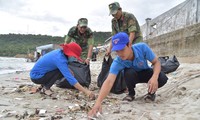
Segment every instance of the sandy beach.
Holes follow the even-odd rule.
[[[132,102],[122,101],[122,98],[128,93],[119,94],[119,95],[110,93],[108,97],[104,100],[103,105],[103,113],[96,119],[99,120],[199,120],[200,116],[200,64],[180,63],[179,68],[174,72],[167,74],[169,79],[166,85],[158,90],[156,100],[153,102],[145,102],[142,97],[146,94],[147,90],[146,84],[137,84],[136,91],[136,99]],[[14,73],[0,75],[0,119],[5,120],[61,120],[59,119],[68,120],[87,120],[87,113],[91,108],[95,101],[89,101],[87,97],[82,93],[78,92],[77,90],[63,89],[59,88],[54,85],[52,88],[56,96],[52,97],[46,96],[39,93],[32,93],[34,89],[39,86],[30,81],[29,75],[29,71],[19,71]],[[101,61],[97,60],[96,62],[91,62],[90,68],[91,68],[92,83],[90,85],[89,89],[93,90],[97,96],[100,89],[97,86],[97,77],[101,69]]]

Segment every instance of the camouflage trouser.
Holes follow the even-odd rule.
[[[137,38],[133,41],[133,44],[141,42],[143,42],[143,37],[141,36]]]

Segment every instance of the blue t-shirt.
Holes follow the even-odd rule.
[[[67,57],[66,57],[61,49],[56,49],[58,50],[54,50],[48,53],[43,56],[41,56],[41,58],[36,62],[34,66],[30,72],[30,75],[31,79],[38,79],[42,77],[48,72],[58,69],[60,70],[60,71],[66,79],[71,85],[75,85],[78,82],[74,77],[69,70],[68,65],[68,61]]]
[[[156,56],[155,55],[154,53],[146,43],[138,43],[133,45],[132,44],[132,48],[134,55],[134,59],[133,61],[127,60],[123,60],[118,56],[116,57],[112,63],[111,67],[110,68],[110,73],[117,75],[119,72],[120,71],[124,69],[125,68],[132,68],[136,71],[141,71],[147,69],[148,69],[151,67],[149,66],[147,61],[148,61],[152,62]]]

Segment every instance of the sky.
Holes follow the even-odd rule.
[[[111,32],[111,22],[112,16],[109,16],[109,12],[108,5],[113,2],[119,2],[122,9],[122,11],[133,13],[137,19],[140,25],[145,24],[145,18],[154,18],[166,12],[176,6],[185,1],[186,0],[114,0],[55,0],[0,0],[0,34],[7,34],[11,33],[20,34],[36,34],[56,36],[60,36],[62,37],[67,34],[70,28],[77,25],[78,19],[83,17],[88,19],[88,27],[90,27],[92,31],[101,32],[99,31],[106,32]]]

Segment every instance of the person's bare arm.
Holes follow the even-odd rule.
[[[88,48],[87,57],[85,61],[86,64],[89,64],[92,54],[93,49],[94,39],[92,35],[91,35],[89,39],[88,40]]]
[[[115,81],[116,77],[116,76],[117,75],[113,74],[110,73],[107,78],[104,82],[101,88],[97,101],[95,102],[100,103],[103,101],[103,100],[109,93]]]
[[[102,103],[104,98],[108,95],[115,81],[116,77],[116,75],[114,74],[109,73],[108,77],[107,78],[104,82],[99,93],[99,95],[96,101],[94,106],[93,106],[92,110],[89,111],[88,116],[92,117],[96,115],[98,112],[102,112],[101,103]]]
[[[87,59],[86,63],[89,64],[90,59],[92,55],[93,45],[89,45],[87,57],[86,61]]]
[[[135,38],[135,32],[130,32],[129,35],[129,40],[130,40],[129,44],[132,45],[132,43],[135,41],[133,41]]]
[[[149,93],[153,93],[157,91],[158,87],[158,79],[161,69],[161,65],[157,57],[153,59],[155,60],[152,61],[153,69],[153,74],[151,78],[148,83],[149,88],[148,91]]]
[[[73,86],[80,91],[81,91],[87,95],[91,100],[94,100],[95,98],[95,96],[93,92],[85,88],[81,85],[78,83],[77,83]]]

